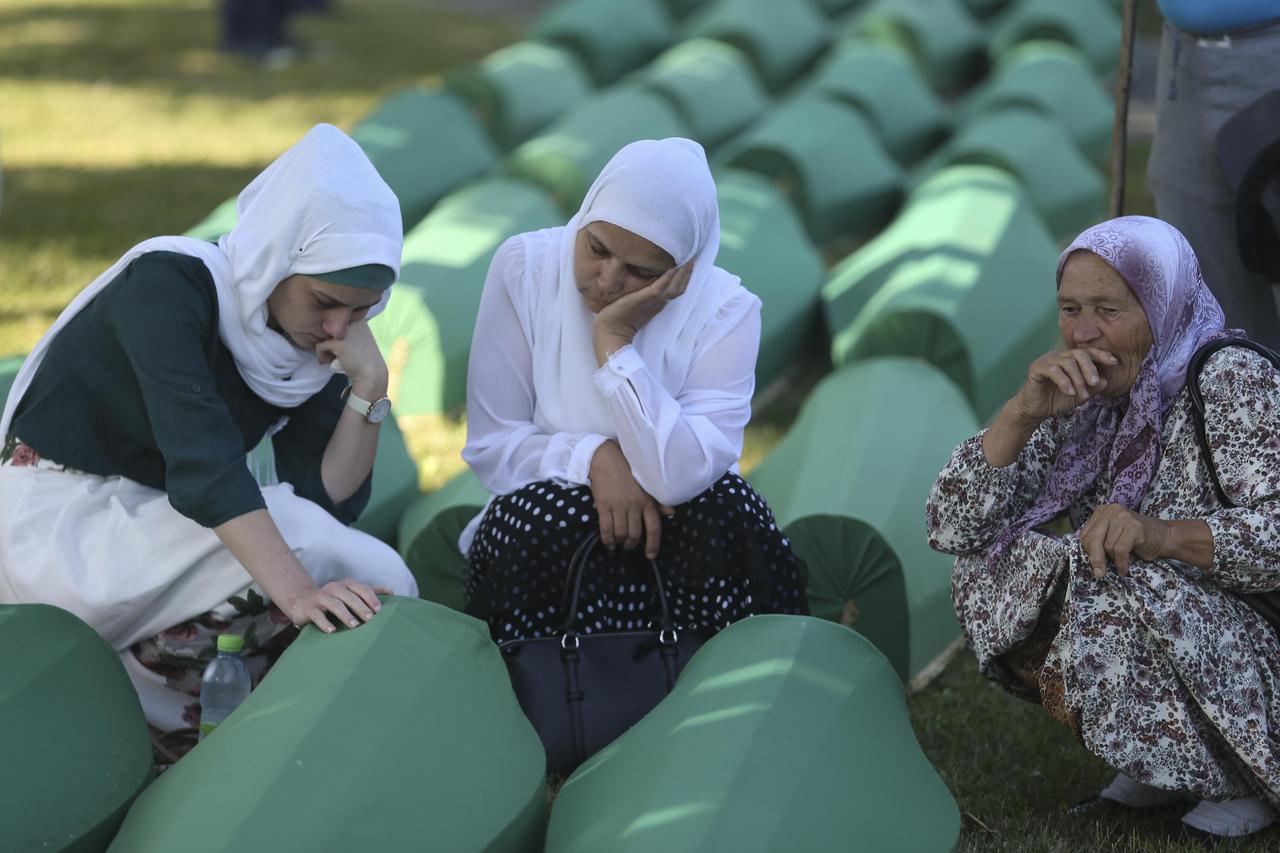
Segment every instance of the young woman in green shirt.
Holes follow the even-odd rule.
[[[23,364],[0,420],[0,602],[43,602],[63,607],[84,619],[120,651],[153,724],[167,730],[191,723],[200,661],[216,632],[247,632],[261,646],[293,624],[333,631],[335,619],[354,628],[379,610],[378,593],[417,594],[414,580],[394,550],[349,526],[367,502],[379,423],[387,413],[387,369],[365,321],[383,307],[399,269],[402,229],[398,201],[355,143],[335,127],[320,124],[257,177],[239,196],[237,226],[217,243],[165,236],[140,243],[77,296]],[[274,476],[256,480],[245,457],[270,435]]]

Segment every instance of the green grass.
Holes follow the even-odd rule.
[[[1065,728],[1053,721],[1041,707],[1013,697],[979,675],[972,655],[964,651],[935,682],[910,698],[912,722],[922,747],[956,798],[966,823],[960,851],[1062,851],[1124,851],[1128,853],[1170,853],[1205,849],[1196,841],[1173,839],[1180,817],[1190,806],[1177,805],[1141,811],[1118,810],[1099,820],[1068,817],[1065,808],[1102,790],[1115,772],[1080,746]],[[1280,830],[1272,829],[1247,839],[1218,844],[1216,852],[1280,850]]]
[[[304,21],[296,32],[324,55],[275,73],[216,53],[215,0],[0,0],[0,158],[5,171],[0,221],[0,356],[27,351],[73,294],[134,243],[149,236],[184,231],[237,191],[262,167],[318,120],[349,127],[391,90],[423,80],[519,38],[519,28],[503,20],[434,10],[420,0],[345,0],[331,17]],[[1176,809],[1094,823],[1067,820],[1064,807],[1100,789],[1112,774],[1037,707],[1012,698],[978,676],[970,654],[961,655],[935,683],[910,698],[912,720],[922,746],[956,796],[966,820],[962,851],[1182,851],[1199,847],[1165,842],[1164,832],[1179,816]],[[758,413],[748,432],[742,465],[749,470],[786,432],[805,395],[827,367],[815,354]],[[415,424],[405,432],[427,486],[438,485],[462,467],[457,455],[464,431],[461,419]],[[1147,141],[1133,141],[1126,208],[1131,212],[1151,211],[1144,175]],[[1226,851],[1280,848],[1280,836],[1270,832],[1259,842],[1219,847]]]
[[[0,160],[4,169],[4,194],[0,214],[0,356],[28,351],[70,297],[134,243],[154,235],[182,233],[231,195],[316,122],[326,121],[348,128],[391,90],[429,79],[441,71],[475,59],[520,37],[520,29],[505,20],[436,10],[421,0],[351,0],[335,3],[333,16],[301,19],[294,31],[321,56],[275,72],[218,52],[217,0],[5,0],[0,3]]]

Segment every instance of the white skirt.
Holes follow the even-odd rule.
[[[121,477],[101,477],[42,465],[32,466],[0,465],[0,603],[48,603],[64,608],[81,618],[118,650],[204,612],[228,609],[227,598],[244,595],[251,586],[263,592],[213,532],[175,511],[164,492]],[[316,504],[294,494],[289,483],[263,487],[267,509],[282,535],[317,584],[345,578],[390,588],[398,595],[417,596],[417,584],[397,552],[379,540],[343,525]]]

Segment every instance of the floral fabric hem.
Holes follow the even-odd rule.
[[[232,597],[227,603],[234,613],[230,618],[206,612],[133,645],[130,650],[142,666],[165,679],[171,709],[190,727],[198,727],[201,708],[199,700],[203,670],[216,655],[217,635],[225,633],[241,635],[244,640],[243,658],[250,672],[254,688],[297,636],[298,630],[281,610],[250,589],[245,597]]]

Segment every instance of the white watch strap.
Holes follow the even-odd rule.
[[[346,405],[366,419],[372,411],[373,403],[360,397],[349,388],[347,394]]]

